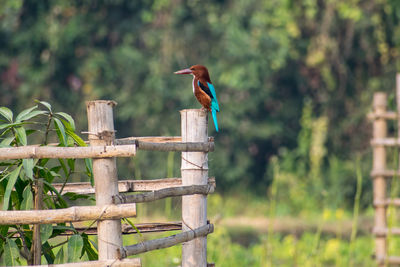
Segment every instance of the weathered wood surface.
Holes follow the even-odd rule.
[[[371,140],[371,145],[374,146],[400,146],[400,139],[398,138],[375,138]]]
[[[197,185],[206,185],[208,176],[208,154],[205,152],[182,152],[181,168],[182,182],[182,186]],[[181,130],[182,142],[207,142],[208,138],[208,112],[202,109],[189,109],[181,111]],[[207,225],[207,195],[191,195],[189,196],[182,196],[182,213],[183,231],[187,231]],[[206,266],[207,262],[207,236],[201,236],[183,244],[182,247],[182,267],[201,266]]]
[[[395,176],[396,176],[400,177],[400,171],[390,170],[372,170],[370,175],[374,178],[378,176],[384,176],[386,178],[391,178]]]
[[[132,138],[127,138],[115,140],[115,144],[120,145],[135,144],[139,150],[163,151],[199,151],[208,152],[214,150],[214,142],[207,142],[209,141],[201,142],[180,142],[175,139],[171,139],[174,141],[158,142],[157,140],[153,140],[157,142],[150,142],[151,138],[143,139],[131,137]]]
[[[40,265],[41,263],[42,245],[40,233],[40,224],[37,224],[33,226],[33,242],[32,246],[33,262],[34,265]],[[34,209],[37,210],[41,210],[43,205],[43,178],[38,178],[40,179],[36,179],[34,204]]]
[[[0,211],[0,225],[25,224],[44,224],[68,222],[72,222],[94,220],[102,220],[119,219],[127,217],[132,217],[136,216],[136,205],[134,204],[129,204],[94,206],[79,206],[62,209],[36,210],[14,210]]]
[[[182,178],[162,178],[164,179],[144,180],[122,180],[118,181],[118,189],[120,193],[127,192],[142,192],[160,190],[160,189],[177,187],[182,186]],[[95,188],[91,186],[90,182],[79,182],[77,183],[70,183],[66,184],[63,190],[63,193],[71,192],[81,194],[95,194]],[[208,180],[208,184],[212,184],[215,188],[216,184],[215,181],[215,177],[209,177]],[[53,185],[55,189],[60,190],[63,185],[62,183],[57,183]]]
[[[140,233],[167,232],[165,231],[177,231],[182,229],[182,222],[167,222],[165,223],[134,223],[135,227],[139,230]],[[59,234],[59,236],[68,236],[76,234],[76,232],[83,232],[88,235],[97,235],[97,227],[98,226],[94,225],[89,227],[74,227],[75,230],[67,230]],[[124,235],[133,234],[137,234],[137,230],[128,224],[122,224],[122,234]],[[9,229],[9,234],[13,233],[11,238],[18,238],[20,237],[19,233],[15,233],[12,229]]]
[[[373,204],[375,207],[386,207],[390,205],[397,206],[395,207],[400,207],[400,198],[395,198],[393,199],[387,199],[383,201],[374,201]]]
[[[33,265],[27,267],[104,267],[108,266],[117,267],[141,267],[141,259],[139,258],[128,258],[130,259],[116,260],[107,260],[93,261],[89,261],[74,263],[57,264],[45,265]]]
[[[131,203],[137,203],[150,202],[162,199],[168,197],[174,197],[187,195],[200,194],[206,195],[214,192],[214,186],[210,184],[205,185],[197,185],[183,186],[172,188],[166,188],[150,192],[143,193],[139,194],[132,194],[128,195],[124,194],[120,194],[115,196],[113,196],[113,200],[114,204]]]
[[[88,129],[89,133],[88,138],[91,146],[109,146],[114,144],[115,135],[113,115],[113,108],[116,104],[114,101],[90,101],[86,102],[88,121]],[[116,162],[116,158],[99,158],[93,160],[93,173],[95,184],[96,207],[102,208],[102,206],[112,204],[112,196],[118,194],[118,180]],[[111,219],[99,221],[97,225],[98,231],[98,246],[99,260],[118,259],[118,248],[122,246],[121,222],[120,218]],[[128,212],[124,217],[129,217]],[[135,214],[137,212],[134,207]],[[131,146],[136,147],[136,145]]]
[[[371,120],[379,119],[396,120],[398,118],[398,114],[396,112],[392,111],[386,111],[386,113],[382,113],[378,114],[374,113],[369,113],[367,116],[368,119]]]
[[[136,145],[127,145],[113,146],[109,145],[107,146],[99,146],[77,147],[64,147],[42,146],[39,147],[35,146],[27,146],[4,148],[0,148],[0,160],[24,159],[25,158],[35,158],[39,159],[46,158],[98,158],[121,157],[130,157],[135,156],[136,152]]]
[[[389,232],[389,229],[387,228],[382,228],[374,227],[373,230],[373,234],[378,237],[385,237],[390,234],[393,235],[400,235],[400,228],[392,227]]]
[[[211,223],[198,228],[180,233],[175,235],[163,238],[146,241],[134,245],[122,247],[120,250],[120,258],[124,258],[128,256],[135,255],[146,252],[158,249],[170,247],[181,243],[190,241],[197,238],[205,236],[214,231],[214,227]],[[206,266],[207,262],[203,265],[196,265],[199,266]]]
[[[400,263],[400,257],[398,256],[391,256],[387,257],[376,257],[376,259],[377,263],[381,266],[385,266],[387,264],[394,264],[399,265]]]
[[[377,140],[387,140],[387,124],[385,118],[381,117],[373,121],[373,170],[372,172],[378,172],[386,170],[386,151],[385,144],[377,142]],[[373,180],[373,194],[374,202],[384,202],[386,199],[386,183],[385,176],[375,176]],[[373,104],[374,114],[380,115],[386,113],[387,101],[387,95],[384,93],[374,93]],[[377,229],[382,229],[386,228],[386,206],[376,206],[374,218],[375,222],[374,227]],[[376,236],[375,241],[375,251],[377,258],[382,258],[386,256],[386,238],[381,236]]]

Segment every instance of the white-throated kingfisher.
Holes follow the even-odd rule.
[[[192,81],[193,92],[195,96],[202,106],[207,110],[211,112],[213,119],[216,131],[218,132],[218,125],[216,113],[219,112],[219,107],[216,95],[215,89],[210,79],[209,73],[206,67],[201,65],[194,65],[189,68],[181,70],[174,72],[176,74],[189,74],[193,75],[193,83]]]

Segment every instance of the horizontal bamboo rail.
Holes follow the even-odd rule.
[[[377,257],[376,259],[377,263],[381,265],[385,265],[385,263],[390,264],[398,264],[396,265],[400,264],[400,257],[398,256],[390,256],[388,257]]]
[[[182,230],[182,222],[168,222],[166,223],[148,223],[134,224],[137,229],[138,229],[140,233],[147,233],[160,232],[173,231]],[[76,234],[76,232],[83,232],[88,235],[97,235],[97,226],[92,226],[90,227],[75,227],[74,230],[67,230],[59,234],[59,236],[68,236]],[[122,224],[122,234],[124,235],[133,234],[137,234],[137,230],[128,224]],[[19,233],[16,233],[12,231],[8,231],[9,234],[13,233],[12,238],[18,238],[20,237]]]
[[[367,116],[367,117],[369,120],[384,119],[396,120],[397,118],[398,117],[396,112],[391,111],[387,111],[384,113],[369,113]]]
[[[112,205],[96,206],[78,206],[62,209],[36,210],[14,210],[0,211],[0,225],[25,224],[45,224],[82,221],[94,220],[117,219],[136,216],[136,204],[126,204],[116,205],[110,204]]]
[[[158,190],[162,189],[182,186],[182,182],[181,178],[162,178],[164,179],[142,180],[122,180],[118,181],[118,186],[119,192],[142,192]],[[94,194],[95,190],[89,182],[78,182],[76,183],[69,183],[64,186],[63,193],[71,192],[81,194]],[[57,183],[52,185],[56,190],[60,191],[63,185],[62,183]],[[210,177],[207,182],[215,186],[215,177]]]
[[[141,267],[141,259],[139,258],[130,258],[128,259],[124,259],[120,260],[114,259],[108,260],[90,261],[75,263],[56,264],[46,265],[36,265],[26,266],[29,267],[49,267],[47,266],[56,267],[102,267],[106,266],[119,267]]]
[[[371,145],[374,146],[386,146],[390,147],[395,146],[400,146],[400,139],[396,138],[375,138],[371,140]]]
[[[120,139],[115,140],[115,144],[122,145],[135,144],[139,150],[162,151],[181,151],[202,152],[209,152],[214,151],[214,142],[179,142],[175,141],[171,142],[155,142],[143,141],[139,139],[135,138],[126,138]]]
[[[391,178],[395,176],[399,176],[400,178],[400,171],[390,170],[372,170],[370,175],[374,178],[380,176],[384,176],[386,178]]]
[[[214,231],[214,227],[211,223],[198,228],[167,237],[163,238],[145,241],[134,245],[122,247],[119,251],[120,255],[119,258],[125,258],[128,256],[135,255],[146,252],[159,249],[164,248],[170,247],[178,244],[192,240],[198,237],[205,236]]]
[[[215,188],[211,183],[206,185],[195,185],[185,186],[170,188],[166,188],[150,192],[139,194],[127,195],[121,194],[113,196],[113,203],[116,204],[133,203],[137,203],[150,202],[162,199],[168,197],[175,197],[179,196],[197,194],[201,194],[206,195],[214,192]]]
[[[397,198],[393,199],[387,199],[383,201],[374,201],[373,205],[376,207],[386,207],[390,205],[397,206],[395,207],[400,207],[400,198]]]
[[[182,142],[182,137],[126,137],[128,138],[114,139],[114,146],[136,145],[136,149],[144,150],[163,151],[174,151],[197,152],[209,152],[214,151],[214,138],[209,136],[208,142]],[[45,147],[57,147],[60,143],[50,143]],[[38,144],[25,146],[22,148],[42,147]],[[89,144],[89,141],[85,141],[86,144]],[[14,148],[7,148],[9,149],[15,149]]]
[[[384,237],[388,235],[389,233],[389,229],[387,228],[379,228],[375,227],[373,230],[373,234],[376,236],[380,237]],[[390,229],[390,234],[393,235],[400,235],[400,228],[394,228],[394,227]]]
[[[0,148],[0,160],[10,160],[14,159],[35,158],[39,159],[44,158],[98,158],[121,157],[130,157],[135,156],[136,152],[136,145],[121,145],[117,146],[99,146],[77,147],[63,147],[41,146],[42,147],[30,146],[15,147],[5,148]]]

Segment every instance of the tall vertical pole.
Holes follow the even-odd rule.
[[[204,152],[182,152],[181,171],[183,186],[192,185],[206,185],[208,177],[208,153]],[[208,112],[202,109],[181,110],[181,126],[182,142],[208,142],[208,133],[207,129],[208,121]],[[182,228],[184,232],[207,224],[207,202],[206,195],[191,195],[182,197]],[[182,267],[187,267],[198,266],[205,267],[207,264],[207,237],[199,237],[191,241],[182,244]]]
[[[384,139],[387,135],[387,124],[385,118],[379,115],[386,113],[387,101],[387,94],[380,92],[374,94],[373,103],[374,114],[376,115],[373,124],[373,139]],[[386,168],[386,151],[384,145],[375,145],[373,149],[373,171],[382,173]],[[383,175],[379,175],[374,178],[373,183],[373,187],[374,203],[384,203],[386,199],[386,182]],[[379,205],[375,207],[375,225],[376,229],[386,229],[386,209],[385,205]],[[380,263],[386,256],[386,236],[376,236],[375,241],[376,258]],[[381,266],[384,266],[383,262]]]
[[[115,137],[114,134],[113,107],[117,104],[113,101],[99,100],[97,101],[90,101],[86,102],[88,121],[89,141],[91,145],[101,146],[112,145]],[[101,158],[97,159],[93,159],[93,172],[95,183],[95,189],[96,205],[100,206],[105,205],[112,204],[112,196],[118,194],[118,184],[116,162],[116,158]],[[118,259],[118,250],[122,245],[121,221],[119,220],[100,220],[97,225],[98,233],[98,244],[99,260]]]

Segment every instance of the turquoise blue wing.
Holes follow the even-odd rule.
[[[207,81],[207,85],[212,95],[212,99],[211,104],[212,108],[213,108],[217,111],[219,112],[219,105],[217,100],[215,88],[214,88],[213,84],[212,84],[208,82]]]

